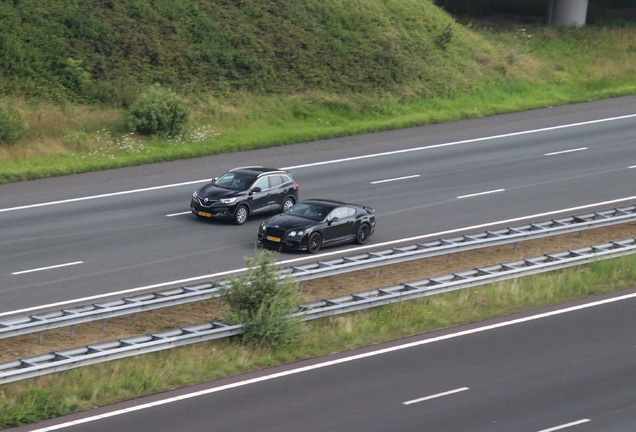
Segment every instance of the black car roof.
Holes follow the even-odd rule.
[[[310,199],[306,200],[303,200],[299,203],[308,203],[313,204],[320,205],[323,207],[331,209],[342,205],[348,205],[357,206],[354,204],[349,204],[342,202],[334,200],[324,199]]]
[[[268,173],[277,172],[289,174],[287,171],[275,168],[267,168],[260,166],[248,166],[246,167],[240,167],[230,170],[230,172],[237,172],[243,174],[251,175],[257,177],[263,174]]]

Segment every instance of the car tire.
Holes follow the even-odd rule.
[[[359,227],[357,232],[355,242],[362,245],[367,243],[369,239],[370,233],[370,227],[368,224],[364,223]]]
[[[248,212],[249,214],[247,207],[244,205],[240,205],[242,206],[237,207],[234,213],[234,222],[236,225],[240,225],[244,224],[248,217]]]
[[[294,198],[290,197],[287,197],[284,201],[282,206],[281,209],[281,213],[283,213],[293,206],[295,203],[295,202]]]
[[[313,233],[309,236],[307,246],[307,251],[311,254],[317,253],[320,249],[321,248],[322,238],[320,234],[318,233]]]

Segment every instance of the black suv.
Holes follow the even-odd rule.
[[[298,200],[298,185],[293,179],[289,172],[282,170],[257,166],[251,166],[232,169],[221,177],[213,179],[211,183],[196,190],[192,195],[191,204],[192,213],[200,217],[231,219],[238,225],[244,224],[249,215],[270,212],[283,212],[292,207]]]

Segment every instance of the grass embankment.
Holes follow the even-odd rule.
[[[56,54],[57,62],[68,63],[66,57],[80,59],[89,80],[79,87],[69,84],[75,69],[68,65],[55,68],[44,60],[21,79],[4,71],[3,90],[13,92],[2,100],[13,107],[27,126],[27,136],[12,145],[0,145],[0,182],[9,182],[245,150],[411,126],[430,124],[606,98],[636,93],[636,83],[633,78],[636,37],[635,26],[570,28],[535,25],[501,27],[466,21],[460,26],[447,14],[427,2],[405,1],[363,2],[373,13],[358,14],[336,1],[282,2],[275,11],[228,6],[227,10],[199,11],[218,26],[222,17],[235,19],[237,32],[225,35],[234,42],[231,57],[268,66],[242,71],[219,69],[220,59],[214,58],[209,75],[202,74],[206,64],[184,58],[191,48],[179,50],[201,37],[188,26],[183,10],[173,16],[159,6],[144,21],[136,38],[123,41],[118,32],[103,35],[116,49],[101,58],[87,48],[84,38]],[[126,75],[164,82],[182,90],[193,110],[189,133],[171,139],[145,138],[128,133],[125,108],[130,101],[98,89],[116,82]],[[101,19],[113,26],[129,25],[136,1],[129,0],[110,10],[94,9],[87,27]],[[161,51],[154,53],[166,67],[152,68],[152,52],[142,51],[140,46],[150,46],[156,31],[153,22],[172,26],[173,38],[167,38]],[[65,103],[36,102],[29,92],[41,78],[48,81],[49,98],[60,97]],[[18,49],[4,66],[16,72],[26,67]],[[262,24],[277,14],[290,19],[276,28]],[[126,49],[139,54],[138,63],[116,57]],[[136,96],[144,85],[143,81],[125,87],[127,96]],[[61,23],[52,19],[49,38],[56,40]],[[14,26],[16,42],[27,32]],[[97,74],[99,62],[106,62],[105,70]],[[190,0],[183,4],[200,7],[200,2]],[[249,82],[265,86],[260,89],[248,86]],[[203,84],[192,87],[179,80]],[[20,47],[33,49],[33,41]],[[37,49],[29,54],[40,59]],[[52,7],[45,2],[35,8]]]
[[[209,342],[92,366],[57,374],[0,386],[0,427],[11,427],[70,412],[216,378],[326,354],[442,328],[476,321],[631,287],[636,283],[636,256],[628,256],[564,270],[431,297],[424,299],[307,323],[308,330],[300,340],[284,348],[257,348],[239,345],[228,340]],[[507,245],[453,255],[449,263],[441,257],[382,268],[377,279],[373,270],[308,282],[303,286],[308,298],[320,298],[427,277],[489,264],[597,243],[610,238],[620,238],[633,235],[635,230],[633,223],[617,226],[554,237],[521,243],[517,248]],[[98,323],[76,327],[74,340],[68,339],[68,329],[45,332],[43,346],[37,346],[37,334],[1,341],[2,352],[11,352],[4,360],[46,351],[45,347],[57,349],[189,324],[176,308],[140,314],[134,326],[127,317],[109,320],[106,334],[100,333]],[[181,307],[188,309],[187,316],[194,316],[192,323],[217,318],[221,312],[215,300]]]

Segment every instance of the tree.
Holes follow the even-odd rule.
[[[257,252],[255,259],[246,257],[245,261],[249,270],[245,275],[233,277],[222,291],[223,299],[228,303],[229,308],[224,317],[224,321],[229,324],[244,324],[242,338],[244,342],[264,346],[278,346],[288,344],[302,333],[302,324],[299,317],[293,315],[298,309],[301,299],[298,283],[290,277],[281,278],[276,269],[273,253],[269,251],[264,250]]]

